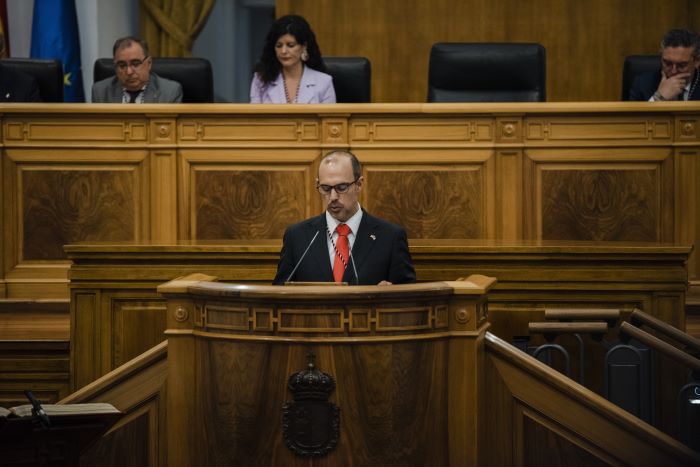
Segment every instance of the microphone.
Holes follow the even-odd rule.
[[[48,429],[51,424],[48,416],[41,405],[38,399],[34,396],[32,392],[27,389],[24,393],[31,403],[32,407],[32,412],[33,416],[37,417],[40,423],[43,428]]]
[[[286,280],[285,282],[289,282],[294,275],[297,270],[308,252],[310,248],[319,234],[320,231],[317,231],[303,253],[301,257]]]
[[[354,257],[351,250],[353,249],[351,248],[348,249],[348,250],[351,262],[356,280],[356,285],[360,286],[359,281],[359,275],[358,277],[356,266],[354,261]]]

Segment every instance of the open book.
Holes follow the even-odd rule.
[[[110,413],[121,413],[115,407],[107,403],[87,403],[85,404],[67,404],[63,405],[51,404],[42,404],[42,407],[48,417],[68,415],[80,415]],[[0,418],[28,417],[32,417],[32,404],[27,404],[14,407],[8,409],[0,407]]]

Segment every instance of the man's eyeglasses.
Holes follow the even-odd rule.
[[[123,71],[130,67],[133,69],[137,69],[150,57],[145,57],[143,60],[135,59],[127,62],[125,61],[114,62],[114,66],[121,71]]]
[[[359,179],[359,178],[349,183],[343,183],[335,185],[317,184],[317,189],[321,195],[330,195],[333,189],[338,194],[342,194],[347,193],[352,185],[356,183]]]
[[[668,60],[662,59],[662,64],[664,68],[671,70],[675,65],[675,69],[679,72],[684,72],[688,70],[692,64],[692,62],[675,62]]]

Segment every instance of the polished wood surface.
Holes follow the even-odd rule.
[[[458,2],[449,0],[390,2],[329,0],[322,2],[311,0],[277,0],[276,16],[292,13],[303,15],[312,26],[323,55],[364,56],[370,59],[372,66],[372,97],[374,102],[425,102],[427,95],[428,67],[431,45],[437,42],[538,42],[547,49],[547,96],[549,101],[615,101],[620,99],[624,57],[628,55],[658,53],[660,40],[665,32],[672,27],[692,27],[700,30],[700,9],[694,0],[646,0],[624,1],[591,0],[584,2],[573,0],[465,0]]]
[[[256,465],[570,465],[694,465],[700,461],[700,455],[486,331],[484,294],[495,283],[485,276],[471,276],[466,282],[428,283],[403,286],[322,287],[318,286],[280,287],[201,282],[200,278],[185,277],[158,287],[168,301],[168,465],[209,466],[237,463]],[[336,389],[330,400],[341,407],[341,437],[336,450],[323,457],[305,460],[292,455],[283,444],[280,409],[292,397],[287,390],[288,375],[305,367],[308,351],[316,353],[316,366],[336,378]],[[392,329],[381,329],[382,311],[398,316]],[[353,328],[355,313],[369,315],[367,328]],[[269,317],[259,322],[259,314]]]
[[[488,326],[486,294],[496,281],[489,277],[474,275],[462,281],[386,286],[331,287],[317,286],[279,287],[194,281],[189,277],[158,286],[158,291],[168,299],[168,458],[170,466],[262,465],[477,465],[479,448],[473,420],[480,412],[478,402],[483,386],[477,373],[482,355],[476,350]],[[321,458],[307,459],[295,456],[284,444],[282,433],[282,406],[293,399],[286,382],[292,373],[306,369],[308,352],[314,352],[316,368],[333,376],[336,388],[329,399],[340,407],[340,439],[336,449]]]
[[[444,239],[557,240],[699,243],[700,103],[543,103],[537,104],[402,104],[273,106],[253,105],[34,105],[0,105],[2,131],[2,218],[0,295],[11,299],[68,298],[67,261],[63,245],[88,241],[172,244],[192,240],[242,240],[279,239],[286,226],[323,211],[315,186],[315,173],[320,156],[333,147],[350,147],[363,162],[365,181],[360,202],[369,212],[405,226],[410,239],[439,243]],[[691,291],[700,288],[700,264],[692,254],[689,261]]]
[[[571,466],[631,465],[638,466],[687,466],[700,464],[700,454],[655,429],[632,415],[526,354],[514,348],[490,333],[486,333],[485,344],[484,380],[489,383],[489,391],[484,393],[485,409],[489,415],[488,423],[484,423],[482,435],[483,449],[482,465]]]
[[[70,340],[69,336],[70,320],[69,304],[67,299],[49,300],[19,300],[5,299],[0,301],[0,407],[12,407],[29,403],[23,391],[31,389],[37,398],[44,403],[54,403],[69,394],[70,380]]]
[[[88,466],[120,467],[126,465],[149,467],[167,466],[165,382],[167,375],[167,342],[163,342],[76,392],[61,400],[58,404],[69,404],[99,402],[108,402],[120,410],[125,416],[115,426],[81,456],[81,465]]]
[[[686,263],[691,247],[677,245],[539,241],[535,242],[460,240],[427,241],[415,240],[410,245],[419,281],[446,281],[481,273],[499,279],[490,292],[489,319],[493,333],[510,342],[517,336],[528,336],[528,322],[545,320],[545,308],[602,308],[626,310],[625,316],[637,307],[680,329],[684,328],[684,301],[687,285]],[[280,240],[255,241],[201,242],[186,242],[176,245],[88,244],[67,246],[66,250],[73,263],[70,273],[72,288],[72,387],[77,389],[118,366],[122,362],[148,349],[165,330],[165,303],[156,293],[157,285],[185,274],[201,272],[228,282],[244,282],[252,285],[269,284],[276,270]],[[674,430],[678,404],[668,402],[668,385],[662,386],[663,400],[658,407],[664,429]],[[682,371],[667,365],[658,375],[660,381],[682,378]],[[586,375],[596,391],[602,393],[602,376]],[[124,304],[133,302],[140,305],[128,319],[123,317]],[[125,347],[124,342],[131,342],[131,354],[116,353]]]

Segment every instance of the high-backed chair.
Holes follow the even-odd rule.
[[[336,101],[339,103],[367,103],[371,102],[371,63],[366,57],[323,57],[327,68],[326,72],[333,77],[333,83],[336,95]]]
[[[1,60],[2,65],[30,75],[36,79],[42,102],[63,102],[64,81],[62,64],[59,60],[55,60],[22,58],[7,58]]]
[[[546,52],[542,45],[534,43],[435,43],[431,50],[429,66],[428,91],[428,102],[533,102],[546,100]]]
[[[203,58],[187,57],[179,58],[153,58],[153,63],[151,71],[163,77],[179,82],[183,89],[183,103],[207,103],[214,102],[213,74],[210,62]],[[94,67],[94,81],[96,82],[115,75],[113,59],[109,58],[101,58],[96,60]]]
[[[652,55],[630,55],[625,58],[623,69],[622,90],[622,101],[629,101],[629,92],[635,77],[641,73],[650,72],[654,72],[660,74],[661,66],[660,57],[657,53]]]

